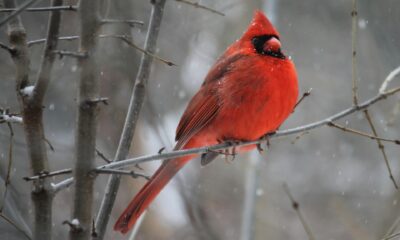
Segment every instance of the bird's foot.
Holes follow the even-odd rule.
[[[237,154],[236,147],[237,144],[241,142],[237,140],[224,140],[224,143],[228,144],[228,145],[232,147],[228,148],[227,148],[224,150],[225,154],[225,158],[226,162],[231,163],[234,161]],[[231,158],[228,157],[231,156]]]
[[[261,142],[257,144],[256,143],[257,149],[261,155],[264,150],[262,147],[263,142],[265,141],[266,142],[266,146],[268,150],[270,146],[270,140],[269,142],[270,136],[271,136],[275,134],[277,132],[276,131],[270,132],[264,135],[260,138]]]

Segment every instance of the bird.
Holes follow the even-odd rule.
[[[281,47],[280,35],[262,11],[256,10],[249,26],[240,38],[228,47],[211,68],[200,88],[190,101],[180,120],[176,132],[176,144],[173,150],[180,150],[207,146],[225,142],[257,140],[269,133],[276,131],[280,126],[293,111],[298,97],[298,80],[295,66],[291,59],[282,52]],[[140,216],[178,171],[190,160],[196,158],[197,154],[165,160],[149,180],[136,195],[115,223],[114,230],[126,234],[134,225]],[[202,164],[208,164],[219,154],[210,152],[202,156]],[[256,145],[236,148],[237,153],[254,149]]]

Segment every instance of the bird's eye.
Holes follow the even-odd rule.
[[[267,35],[263,35],[261,36],[257,36],[252,39],[252,43],[254,47],[256,52],[260,54],[278,58],[283,59],[285,59],[285,55],[281,52],[281,44],[278,37],[276,36]]]

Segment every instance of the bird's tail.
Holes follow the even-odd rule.
[[[114,226],[114,231],[119,231],[124,234],[128,232],[134,225],[140,216],[166,185],[179,170],[191,159],[195,157],[195,155],[192,155],[183,157],[164,161],[162,165],[158,169],[148,182],[145,184],[139,192],[129,204],[122,214],[118,219]]]

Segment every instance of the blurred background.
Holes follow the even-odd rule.
[[[251,239],[308,239],[282,184],[287,183],[316,239],[381,239],[400,215],[400,197],[389,178],[382,155],[375,141],[327,127],[313,130],[299,138],[295,136],[272,140],[270,148],[260,156],[257,152],[239,155],[234,161],[227,161],[222,157],[203,168],[196,159],[187,165],[159,196],[151,206],[135,239],[217,239],[240,239],[243,232],[243,208],[250,179],[254,180],[255,207],[250,224]],[[178,64],[172,67],[154,60],[147,91],[147,95],[129,157],[156,153],[161,147],[172,150],[175,129],[185,106],[200,86],[208,70],[227,46],[241,36],[256,9],[262,9],[274,23],[280,33],[284,52],[291,56],[297,67],[301,94],[312,87],[312,93],[280,129],[298,126],[325,118],[352,105],[351,78],[351,22],[352,0],[327,1],[313,0],[230,0],[222,1],[200,0],[201,4],[223,12],[225,17],[173,0],[168,0],[158,41],[157,55]],[[389,72],[400,64],[400,2],[396,0],[359,0],[357,57],[360,101],[376,96],[381,83]],[[101,108],[97,147],[109,158],[113,158],[119,140],[134,80],[137,72],[141,53],[117,39],[99,39],[98,56],[102,96],[109,98],[109,105]],[[55,148],[55,152],[49,151],[51,170],[73,167],[77,83],[79,77],[76,59],[65,57],[56,61],[50,86],[45,99],[45,129],[47,138]],[[14,124],[15,131],[11,182],[3,213],[28,232],[31,220],[30,184],[23,181],[22,177],[31,175],[22,127]],[[143,46],[151,8],[149,0],[110,0],[109,10],[103,14],[112,19],[135,19],[144,21],[144,27],[132,28],[124,24],[103,26],[101,34],[129,34],[137,45]],[[369,108],[378,133],[385,137],[399,139],[400,127],[399,113],[400,99],[399,94]],[[7,51],[0,51],[0,107],[9,109],[13,112],[19,112],[15,90],[15,68]],[[129,239],[111,230],[116,219],[145,181],[124,176],[108,228],[106,239]],[[68,228],[60,223],[70,217],[73,191],[69,189],[57,195],[54,202],[54,238],[67,239]],[[22,18],[30,40],[43,38],[46,32],[48,13],[23,13]],[[0,126],[0,193],[4,193],[4,181],[7,171],[10,132],[6,124]],[[62,36],[77,35],[79,30],[77,12],[63,12]],[[400,181],[400,150],[398,145],[388,143],[384,145],[396,180]],[[343,125],[370,132],[368,123],[361,111],[338,122]],[[20,232],[0,218],[0,239],[24,239]],[[35,79],[42,54],[42,44],[30,47],[31,61],[31,79]],[[100,204],[108,175],[96,178],[96,210]],[[58,49],[76,51],[78,41],[61,41]],[[146,174],[151,175],[161,162],[141,164]],[[6,27],[0,29],[0,42],[7,43]],[[49,1],[42,1],[36,6],[49,6]],[[53,180],[58,181],[66,177],[62,176]],[[76,4],[71,0],[64,4]],[[99,158],[98,165],[105,163]]]

